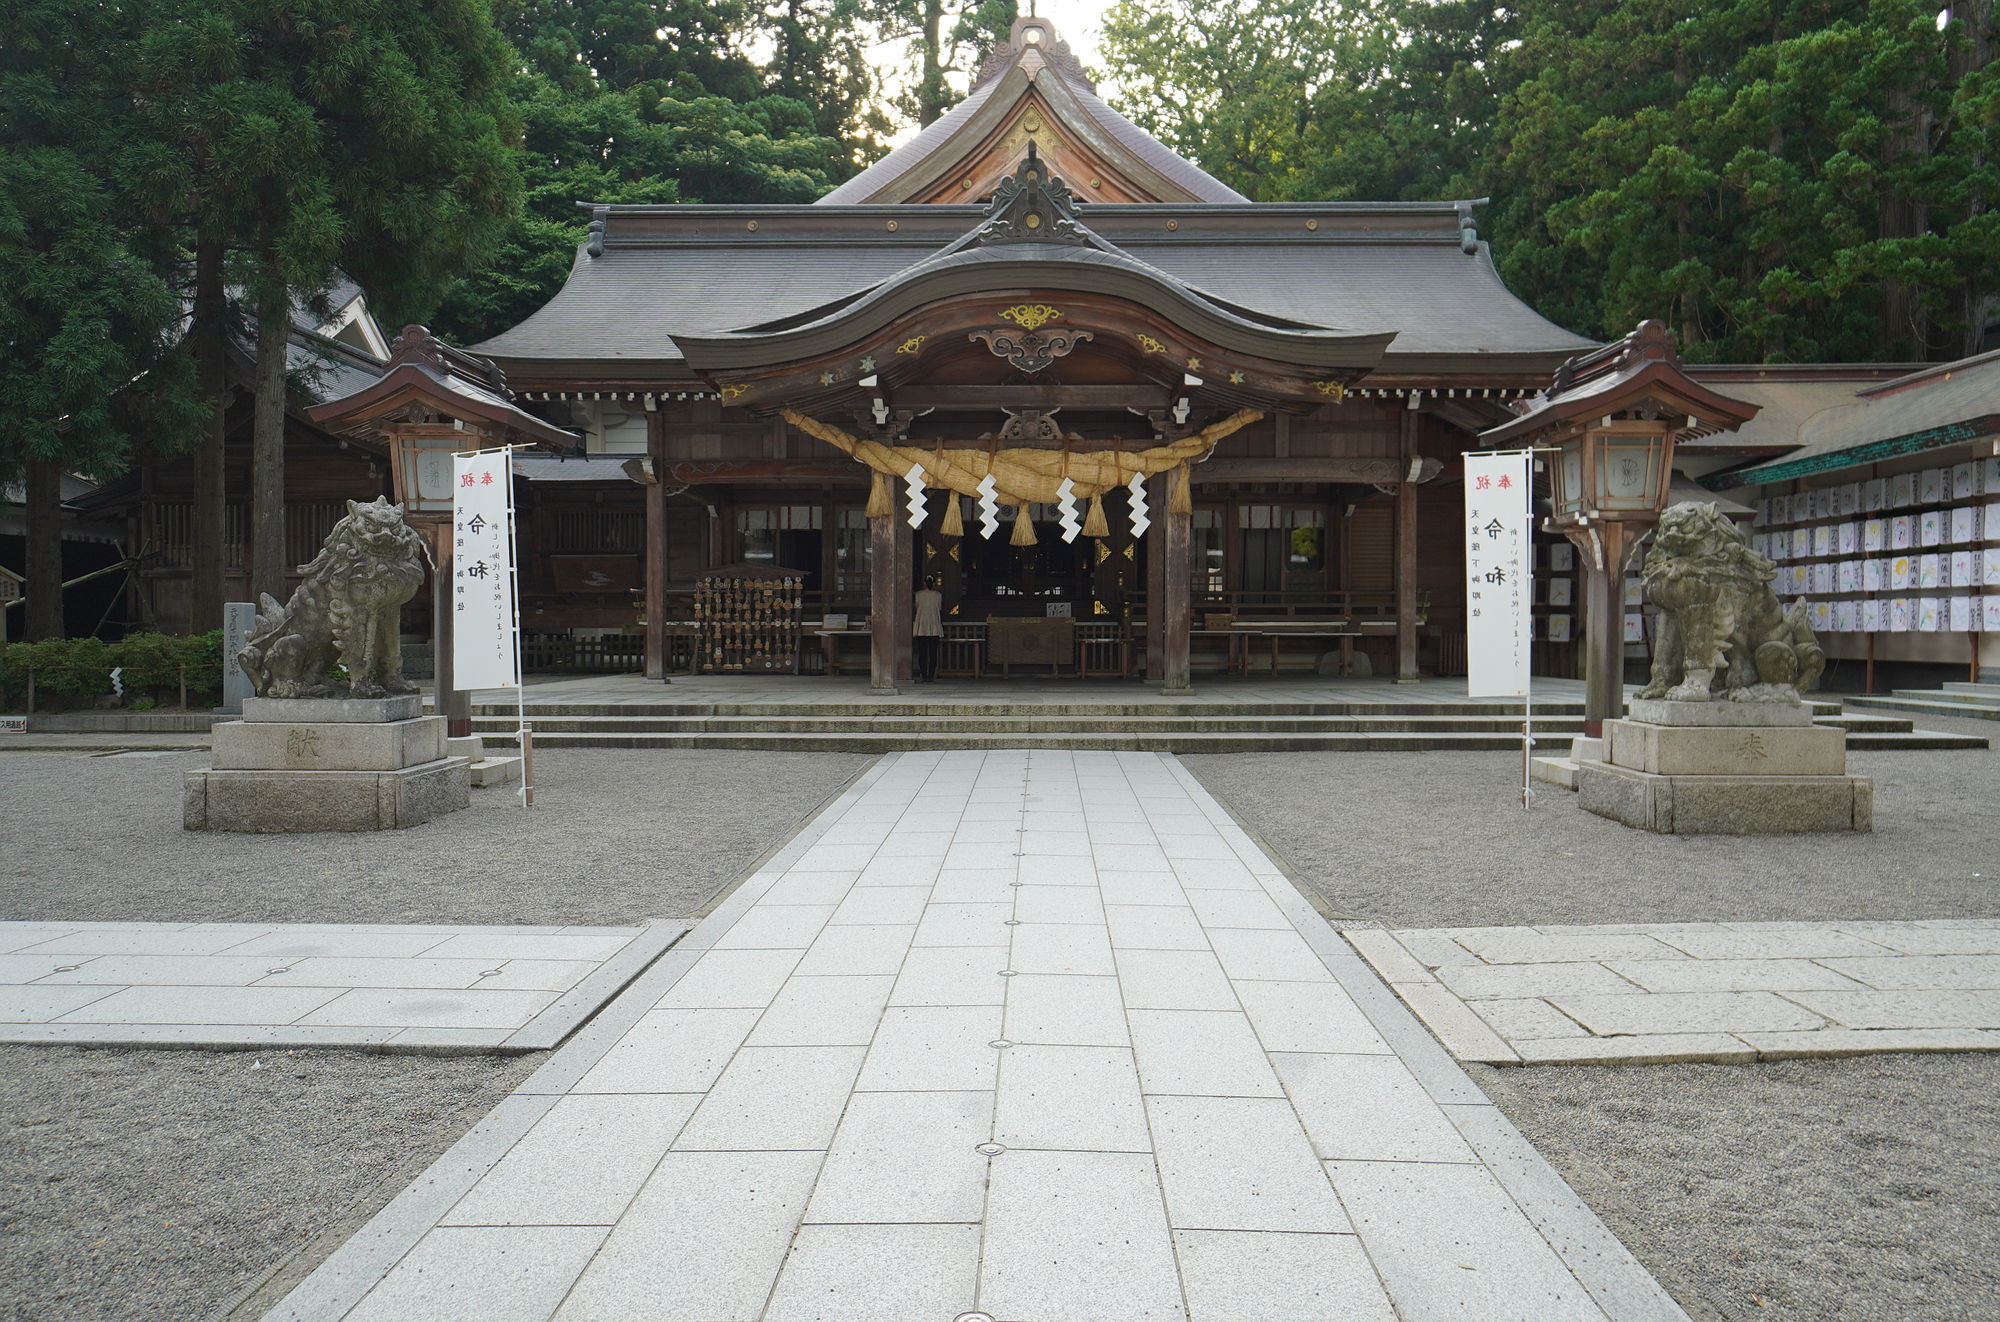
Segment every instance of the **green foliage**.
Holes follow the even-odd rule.
[[[18,711],[25,705],[29,672],[33,671],[38,710],[93,704],[114,694],[110,671],[120,667],[126,706],[137,711],[178,701],[183,672],[191,705],[210,705],[221,691],[223,634],[218,631],[187,637],[157,634],[135,634],[110,644],[96,637],[11,644],[0,649],[0,705]]]
[[[1271,200],[1492,196],[1483,220],[1508,283],[1552,320],[1601,337],[1622,334],[1643,316],[1667,319],[1695,360],[1892,360],[1975,352],[1996,314],[2000,225],[1994,218],[2000,78],[1990,66],[1992,4],[1953,5],[1954,22],[1940,33],[1935,0],[1531,0],[1393,0],[1380,4],[1291,0],[1123,0],[1106,21],[1106,62],[1127,90],[1127,113],[1246,194]]]
[[[186,362],[170,351],[179,303],[167,275],[177,249],[144,210],[133,106],[122,85],[133,47],[115,9],[22,0],[0,25],[0,346],[0,476],[11,475],[30,456],[108,477],[117,470],[136,433],[145,433],[164,449],[188,442],[197,416]],[[143,375],[144,389],[120,389]]]
[[[855,171],[861,146],[841,136],[859,129],[863,101],[873,88],[862,53],[857,0],[791,4],[769,21],[777,52],[768,70],[754,64],[736,48],[763,21],[740,6],[609,0],[557,4],[533,0],[503,6],[500,19],[530,66],[513,80],[509,93],[523,131],[520,156],[526,180],[525,204],[504,233],[492,259],[453,285],[431,324],[460,343],[475,343],[521,322],[561,287],[588,224],[577,203],[809,202]],[[656,29],[670,37],[648,43],[636,35]]]

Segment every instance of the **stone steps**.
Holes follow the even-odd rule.
[[[2000,704],[1990,703],[1980,699],[1962,700],[1959,695],[1946,691],[1899,691],[1887,696],[1855,696],[1847,699],[1848,705],[1870,711],[1900,711],[1940,717],[1995,721],[2000,721]]]

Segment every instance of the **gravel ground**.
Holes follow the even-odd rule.
[[[1780,1322],[1989,1322],[2000,1314],[2000,1182],[1996,1181],[1995,1134],[2000,1132],[2000,1057],[1883,1055],[1875,1057],[1733,1066],[1471,1068],[1481,1086],[1694,1317]]]
[[[1491,1097],[1695,1318],[1811,1322],[1991,1322],[2000,1315],[2000,1183],[1994,1139],[2000,1128],[2000,1056],[1883,1056],[1742,1066],[1471,1068]],[[1990,917],[2000,913],[2000,751],[1856,752],[1849,769],[1876,779],[1876,832],[1860,836],[1672,837],[1632,830],[1582,811],[1571,794],[1547,786],[1527,813],[1518,806],[1519,757],[1506,754],[1261,754],[1186,758],[1193,773],[1284,857],[1333,910],[1357,921],[1400,927],[1723,920]],[[1994,722],[1923,720],[1927,728],[2000,737]]]
[[[652,917],[689,917],[874,759],[858,755],[596,750],[542,752],[536,808],[526,813],[506,790],[475,790],[471,809],[404,832],[362,835],[248,836],[183,832],[179,825],[180,773],[207,756],[105,757],[17,752],[0,755],[0,918],[166,921],[282,921],[621,924]],[[231,1053],[0,1047],[0,1306],[7,1322],[198,1322],[325,1231],[313,1254],[328,1251],[516,1086],[539,1058],[429,1057],[327,1052]]]
[[[0,1047],[0,1259],[0,1316],[15,1322],[129,1322],[150,1317],[185,1322],[206,1318],[326,1229],[360,1220],[405,1185],[517,1084],[541,1057],[426,1057],[327,1052],[227,1053]]]
[[[710,897],[873,760],[860,754],[744,752],[721,757],[694,751],[557,750],[538,753],[536,807],[525,811],[509,789],[474,790],[470,809],[400,832],[257,836],[183,831],[180,826],[181,772],[207,764],[207,754],[97,756],[19,752],[0,754],[0,803],[5,805],[5,860],[0,865],[0,918],[19,920],[231,921],[618,925],[648,918],[694,916]]]
[[[1340,916],[1399,927],[1752,920],[1909,919],[2000,916],[2000,750],[1855,752],[1849,770],[1875,779],[1874,833],[1748,837],[1655,835],[1586,813],[1571,792],[1544,785],[1527,813],[1519,805],[1520,757],[1510,753],[1277,753],[1188,757],[1185,765],[1277,850]],[[1924,727],[2000,739],[2000,722],[1926,720]]]

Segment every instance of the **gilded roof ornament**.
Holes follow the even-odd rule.
[[[1050,174],[1046,163],[1040,160],[1035,142],[1030,138],[1025,157],[1013,175],[1000,181],[994,192],[986,220],[977,232],[975,242],[983,245],[1032,242],[1087,246],[1092,242],[1082,225],[1075,219],[1075,201],[1066,183]]]

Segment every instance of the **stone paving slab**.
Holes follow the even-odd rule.
[[[0,1043],[87,1046],[215,1048],[352,1047],[394,1052],[517,1052],[548,1049],[558,1044],[687,932],[689,924],[663,921],[631,927],[0,922],[0,1026]]]
[[[499,1318],[529,1322],[771,1322],[853,1318],[881,1322],[1215,1322],[1244,1318],[1680,1320],[1684,1315],[1316,913],[1267,855],[1171,756],[1037,751],[892,755],[876,765],[507,1099],[488,1120],[270,1309],[269,1322]]]
[[[1891,1051],[2000,1050],[2000,918],[1910,921],[1625,924],[1528,928],[1352,929],[1342,934],[1459,1059],[1493,1064],[1724,1062],[1842,1056]]]

